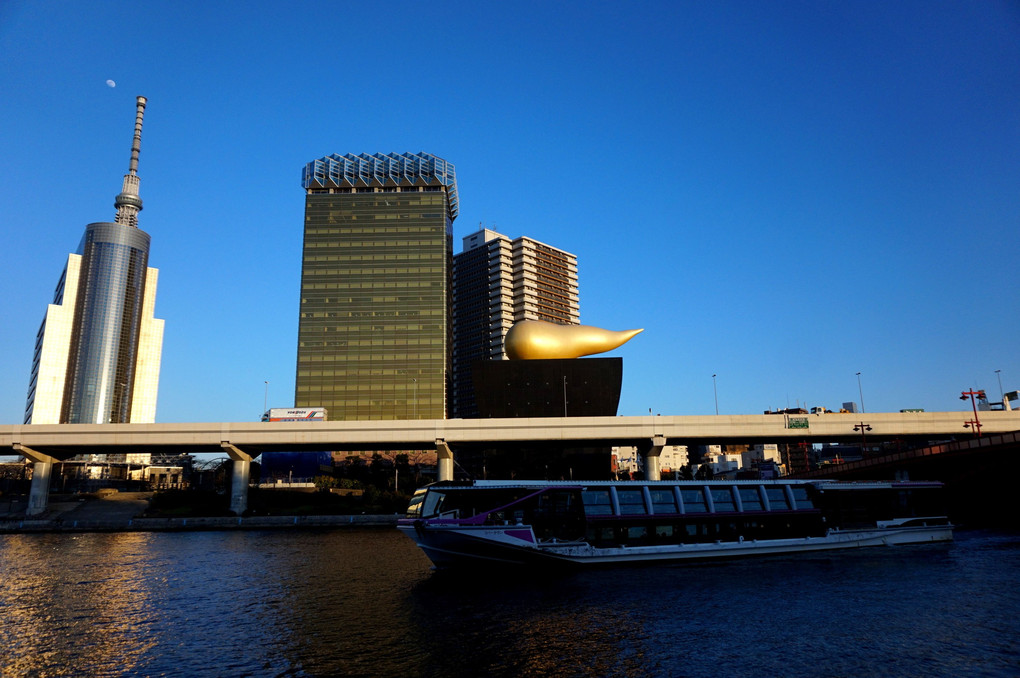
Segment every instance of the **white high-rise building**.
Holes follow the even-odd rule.
[[[472,365],[479,360],[505,360],[504,338],[514,323],[523,320],[536,320],[575,325],[580,323],[577,259],[575,255],[527,237],[512,239],[493,230],[483,228],[463,239],[463,251],[453,258],[453,316],[454,320],[452,417],[458,418],[475,416],[472,384]]]

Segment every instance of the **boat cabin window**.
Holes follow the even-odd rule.
[[[648,530],[647,526],[633,526],[626,528],[628,542],[637,542],[646,539],[648,535]]]
[[[418,518],[421,516],[422,504],[426,495],[426,491],[418,490],[413,495],[409,503],[406,513],[406,518]]]
[[[519,498],[520,490],[507,491],[503,490],[484,490],[453,488],[440,489],[430,489],[426,495],[422,507],[421,514],[422,518],[432,518],[437,517],[457,519],[466,519],[507,504]]]
[[[942,516],[946,514],[946,510],[942,488],[938,487],[920,488],[905,490],[899,490],[898,494],[901,502],[901,507],[900,515],[919,516]]]
[[[590,516],[599,515],[609,515],[613,514],[610,492],[608,488],[601,488],[599,489],[586,489],[582,491],[582,498],[585,514]]]
[[[712,488],[710,491],[715,512],[733,512],[737,510],[735,505],[731,488],[727,487],[725,488]]]
[[[674,514],[678,513],[674,494],[672,488],[664,489],[650,489],[650,495],[654,514],[658,515],[665,514]]]
[[[688,514],[695,513],[704,513],[708,511],[704,493],[701,488],[694,489],[680,489],[684,512]]]
[[[817,497],[817,504],[830,523],[844,528],[872,525],[879,520],[884,520],[945,515],[940,492],[938,487],[928,488],[859,488],[850,486],[845,487],[822,488]]]
[[[435,490],[431,490],[426,493],[421,509],[421,515],[426,518],[434,516],[438,514],[440,506],[445,498],[444,494]]]
[[[580,519],[580,504],[577,489],[541,489],[533,487],[490,487],[474,488],[442,487],[437,489],[429,489],[414,516],[410,516],[412,508],[407,509],[410,517],[464,520],[475,518],[489,524],[527,523],[539,528],[551,530],[558,538],[561,524],[571,523]]]
[[[738,488],[739,496],[743,511],[760,511],[764,510],[761,498],[758,491],[758,486],[753,487],[742,487]]]
[[[810,497],[808,492],[808,488],[803,486],[796,486],[791,488],[793,495],[796,509],[814,509],[815,506]]]
[[[766,487],[765,489],[770,511],[782,511],[789,510],[790,506],[787,499],[785,488],[780,485],[775,487]]]
[[[642,488],[630,488],[624,489],[616,488],[616,492],[619,505],[619,511],[621,515],[628,515],[645,514],[644,494]]]

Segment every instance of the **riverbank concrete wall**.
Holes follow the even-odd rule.
[[[78,532],[183,531],[303,529],[316,528],[394,527],[400,515],[319,515],[295,516],[209,517],[165,518],[87,519],[62,518],[38,519],[31,518],[0,520],[0,533]]]

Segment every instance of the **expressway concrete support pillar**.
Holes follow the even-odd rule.
[[[645,480],[659,481],[661,477],[660,455],[666,443],[666,438],[663,436],[653,436],[642,450],[645,463]]]
[[[16,442],[12,446],[13,451],[24,456],[29,461],[33,463],[33,473],[30,487],[29,502],[26,511],[26,515],[40,515],[48,509],[48,497],[53,466],[58,460],[50,456]]]
[[[33,473],[30,488],[29,500],[26,515],[32,516],[44,513],[48,507],[48,497],[53,463],[47,462],[35,462],[33,465]]]
[[[250,478],[250,461],[234,460],[231,486],[230,503],[230,510],[234,512],[236,516],[241,516],[247,508],[248,487]]]
[[[233,469],[231,482],[230,509],[235,515],[240,516],[247,510],[248,489],[250,477],[250,467],[253,457],[236,447],[228,441],[221,441],[221,447],[228,455],[233,462]]]
[[[436,439],[438,481],[442,481],[446,480],[451,481],[454,479],[453,456],[452,450],[445,441],[441,439]]]

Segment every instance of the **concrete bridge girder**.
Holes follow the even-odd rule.
[[[23,456],[29,461],[35,463],[47,463],[52,464],[61,461],[51,456],[28,447],[20,443],[13,443],[12,448],[14,452]]]
[[[232,453],[250,461],[264,451],[429,449],[439,440],[454,448],[462,444],[499,446],[520,443],[553,442],[568,445],[645,445],[652,437],[663,436],[668,444],[856,441],[861,435],[853,427],[863,422],[872,428],[867,434],[868,441],[907,438],[965,437],[972,433],[962,425],[974,417],[970,411],[941,413],[900,413],[792,415],[728,415],[632,417],[587,417],[514,419],[215,423],[179,424],[126,424],[0,425],[0,446],[30,459],[32,453],[60,460],[82,453],[166,452],[187,453]],[[979,412],[983,435],[1020,431],[1020,410]]]
[[[644,450],[648,478],[658,472],[658,456],[665,444],[796,442],[852,442],[860,440],[859,424],[868,425],[867,441],[902,439],[934,440],[967,438],[973,431],[964,427],[974,416],[970,410],[957,412],[849,413],[802,414],[597,417],[450,420],[202,423],[162,424],[114,424],[0,425],[0,447],[22,456],[36,464],[33,487],[41,488],[54,463],[84,453],[121,454],[128,452],[225,453],[236,463],[232,487],[246,487],[251,462],[264,451],[425,449],[436,446],[440,478],[453,479],[453,446],[462,445],[510,446],[521,443],[557,443],[566,446],[603,445],[632,445]],[[1020,410],[1003,410],[979,412],[982,435],[1020,431]],[[232,492],[232,508],[246,509],[247,492]],[[45,511],[45,496],[39,488],[33,510]]]
[[[241,461],[250,462],[254,461],[254,456],[249,454],[227,441],[221,441],[221,449],[227,454],[229,458],[235,461]]]

